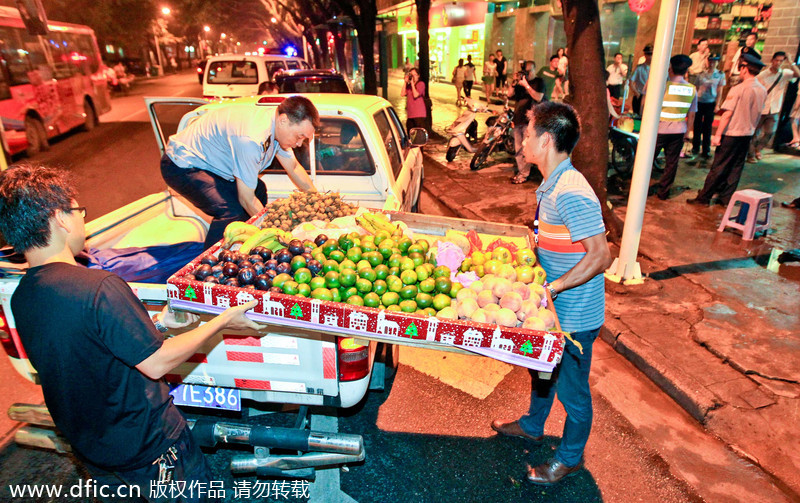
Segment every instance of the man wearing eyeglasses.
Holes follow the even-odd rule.
[[[144,501],[169,501],[149,498],[151,485],[171,481],[208,484],[211,479],[210,469],[194,440],[181,412],[174,405],[162,377],[197,351],[201,345],[223,329],[239,330],[263,328],[243,315],[256,305],[256,301],[232,308],[205,324],[165,340],[161,331],[188,326],[198,320],[193,314],[180,323],[165,309],[154,323],[128,284],[112,273],[79,266],[74,256],[85,247],[84,207],[77,205],[75,192],[65,172],[41,167],[16,166],[0,174],[0,233],[17,252],[24,253],[29,266],[10,300],[20,340],[40,379],[45,402],[57,428],[70,443],[73,453],[84,463],[97,487],[105,489],[104,500],[111,502],[118,486],[138,486]],[[179,501],[206,501],[198,494]]]
[[[167,184],[201,210],[213,218],[205,242],[205,249],[221,239],[226,226],[233,221],[243,221],[260,212],[267,201],[267,188],[258,175],[277,159],[295,185],[302,191],[316,191],[309,176],[294,156],[293,149],[312,139],[319,122],[319,113],[310,100],[301,96],[292,96],[282,101],[278,107],[249,107],[233,106],[209,108],[183,130],[170,137],[161,164],[161,173]]]

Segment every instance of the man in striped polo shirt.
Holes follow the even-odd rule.
[[[685,76],[693,61],[688,55],[680,54],[673,56],[670,60],[669,76],[663,101],[655,149],[654,157],[658,155],[663,147],[665,155],[665,167],[662,176],[653,191],[660,200],[666,200],[676,175],[681,152],[685,138],[688,133],[688,123],[693,122],[695,113],[697,109],[697,96],[695,86],[685,80]]]
[[[548,287],[563,329],[582,345],[583,353],[572,342],[566,344],[561,363],[551,380],[539,380],[537,372],[531,372],[533,384],[529,412],[517,421],[494,420],[491,427],[503,435],[520,437],[538,443],[542,443],[545,423],[557,394],[567,413],[562,440],[553,459],[542,465],[529,469],[527,479],[534,484],[549,485],[577,472],[583,464],[583,452],[591,430],[592,416],[591,394],[588,380],[592,354],[592,345],[604,321],[604,280],[602,273],[611,263],[599,200],[583,175],[574,168],[569,157],[580,136],[580,123],[575,110],[567,104],[546,102],[532,108],[523,148],[527,161],[538,166],[545,179],[537,190],[539,232],[538,237],[538,257],[549,281]]]

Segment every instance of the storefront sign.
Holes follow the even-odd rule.
[[[429,28],[433,29],[471,25],[484,23],[487,10],[487,4],[483,2],[477,2],[475,3],[467,3],[443,4],[432,7],[429,12],[430,18]],[[415,31],[417,18],[416,11],[409,15],[398,15],[398,32]]]

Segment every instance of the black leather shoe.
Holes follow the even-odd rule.
[[[706,206],[708,206],[709,202],[708,201],[704,201],[697,198],[690,198],[692,199],[687,199],[686,202],[688,204]]]
[[[517,437],[532,441],[536,443],[541,443],[545,436],[537,436],[539,437],[532,436],[524,432],[517,421],[504,422],[500,420],[494,420],[491,425],[492,429],[504,436]]]
[[[533,484],[542,485],[552,485],[558,482],[564,478],[576,474],[583,466],[583,459],[576,466],[570,467],[556,460],[550,460],[547,463],[528,469],[527,480]]]

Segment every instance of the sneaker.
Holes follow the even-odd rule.
[[[762,156],[761,152],[756,152],[755,157],[757,160],[761,160],[763,156]]]
[[[748,155],[746,159],[746,163],[756,163],[759,161],[753,156]]]

